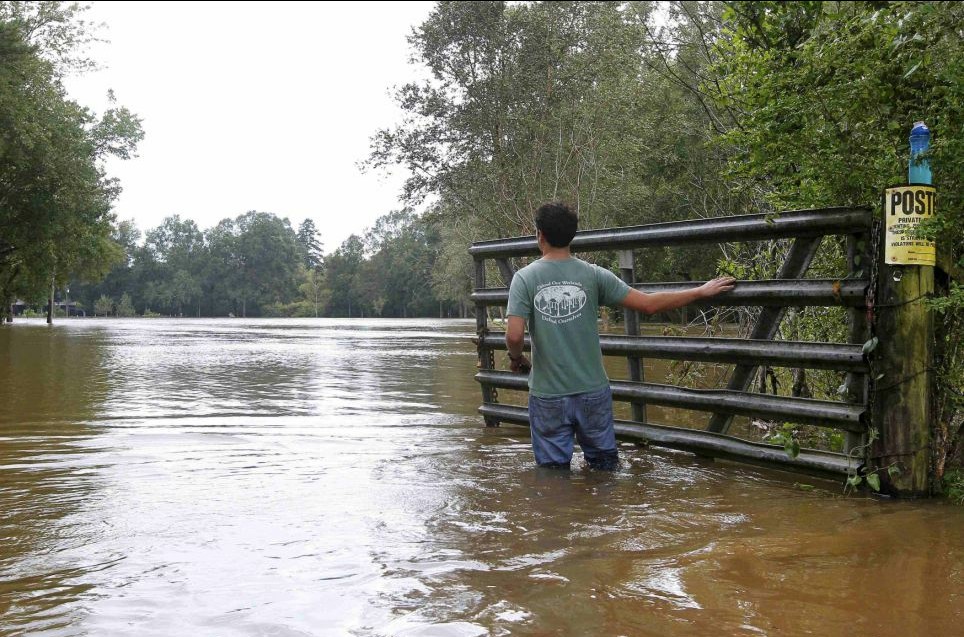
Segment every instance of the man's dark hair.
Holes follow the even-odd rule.
[[[535,224],[538,230],[543,234],[550,245],[557,248],[568,247],[576,233],[578,224],[578,215],[565,204],[560,202],[551,202],[541,205],[537,210],[535,216]]]

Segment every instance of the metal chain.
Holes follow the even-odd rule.
[[[488,330],[487,326],[477,329],[477,341],[476,339],[478,361],[477,368],[481,369],[483,366],[483,353],[484,349],[483,340],[487,335],[489,330]]]
[[[488,353],[488,359],[489,369],[495,370],[495,355],[493,350],[489,348]],[[491,397],[493,403],[498,403],[498,389],[495,387],[490,387]]]
[[[879,269],[882,229],[880,220],[874,219],[871,230],[871,248],[870,279],[865,299],[869,337],[872,339],[876,337],[876,295],[879,279]],[[876,357],[872,351],[868,357],[868,367],[869,377],[867,397],[867,420],[872,423],[875,409],[877,376]]]
[[[496,370],[494,350],[484,347],[484,339],[490,333],[487,325],[477,330],[477,342],[478,368],[483,369]],[[496,387],[489,387],[489,390],[492,402],[498,402],[498,391]],[[487,363],[487,367],[483,363],[483,359]]]
[[[876,293],[878,282],[879,272],[880,250],[881,232],[880,221],[875,219],[872,225],[871,234],[871,256],[870,283],[866,295],[867,323],[870,329],[871,336],[875,336],[876,320],[875,312],[876,302]]]

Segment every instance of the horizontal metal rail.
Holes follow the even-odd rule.
[[[664,246],[780,239],[784,238],[807,237],[865,232],[871,228],[872,218],[869,209],[843,207],[823,209],[790,211],[772,215],[756,214],[662,223],[628,227],[581,231],[577,233],[570,245],[574,252],[587,251],[627,249],[654,246]],[[468,251],[476,258],[502,258],[540,254],[535,236],[527,236],[493,240],[474,243]]]
[[[796,458],[791,459],[781,446],[750,442],[727,435],[653,424],[616,421],[615,426],[617,437],[626,440],[648,442],[652,445],[697,453],[702,455],[733,460],[766,467],[805,472],[828,477],[835,477],[846,474],[853,469],[845,455],[815,450],[803,449]],[[529,421],[527,408],[496,404],[483,404],[478,411],[485,416],[505,422],[527,425]]]
[[[724,338],[600,335],[601,351],[607,355],[629,355],[668,360],[685,360],[733,364],[764,365],[810,369],[827,369],[867,373],[868,368],[861,345],[812,342],[756,340]],[[482,339],[483,346],[496,350],[506,350],[504,332],[491,332]],[[532,344],[526,335],[525,346],[528,350]]]
[[[651,404],[718,413],[723,413],[799,423],[840,429],[859,433],[867,430],[861,418],[867,409],[864,405],[799,398],[792,398],[726,390],[704,390],[690,389],[667,385],[621,381],[611,381],[614,399],[625,401],[639,401]],[[528,389],[526,376],[507,372],[483,371],[476,374],[476,380],[486,386],[526,391]]]
[[[840,280],[826,279],[799,280],[738,281],[733,290],[711,298],[697,301],[698,306],[795,306],[836,306],[859,307],[864,305],[865,291],[870,281],[861,279]],[[506,305],[508,301],[508,288],[485,288],[476,290],[470,295],[473,302],[491,306]],[[699,287],[704,281],[671,283],[640,283],[632,286],[645,293],[676,292]]]

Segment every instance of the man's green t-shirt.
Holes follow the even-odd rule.
[[[511,281],[507,314],[526,319],[532,343],[532,370],[529,376],[529,388],[533,395],[544,397],[568,395],[598,390],[608,385],[609,381],[604,369],[598,334],[597,316],[600,305],[613,305],[621,303],[630,291],[629,286],[609,271],[571,256],[562,260],[540,259],[519,270]]]

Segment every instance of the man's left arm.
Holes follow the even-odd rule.
[[[620,303],[623,307],[650,315],[657,313],[682,307],[702,299],[710,298],[719,294],[730,291],[734,288],[736,281],[733,277],[718,277],[698,287],[676,292],[643,293],[632,288]]]

